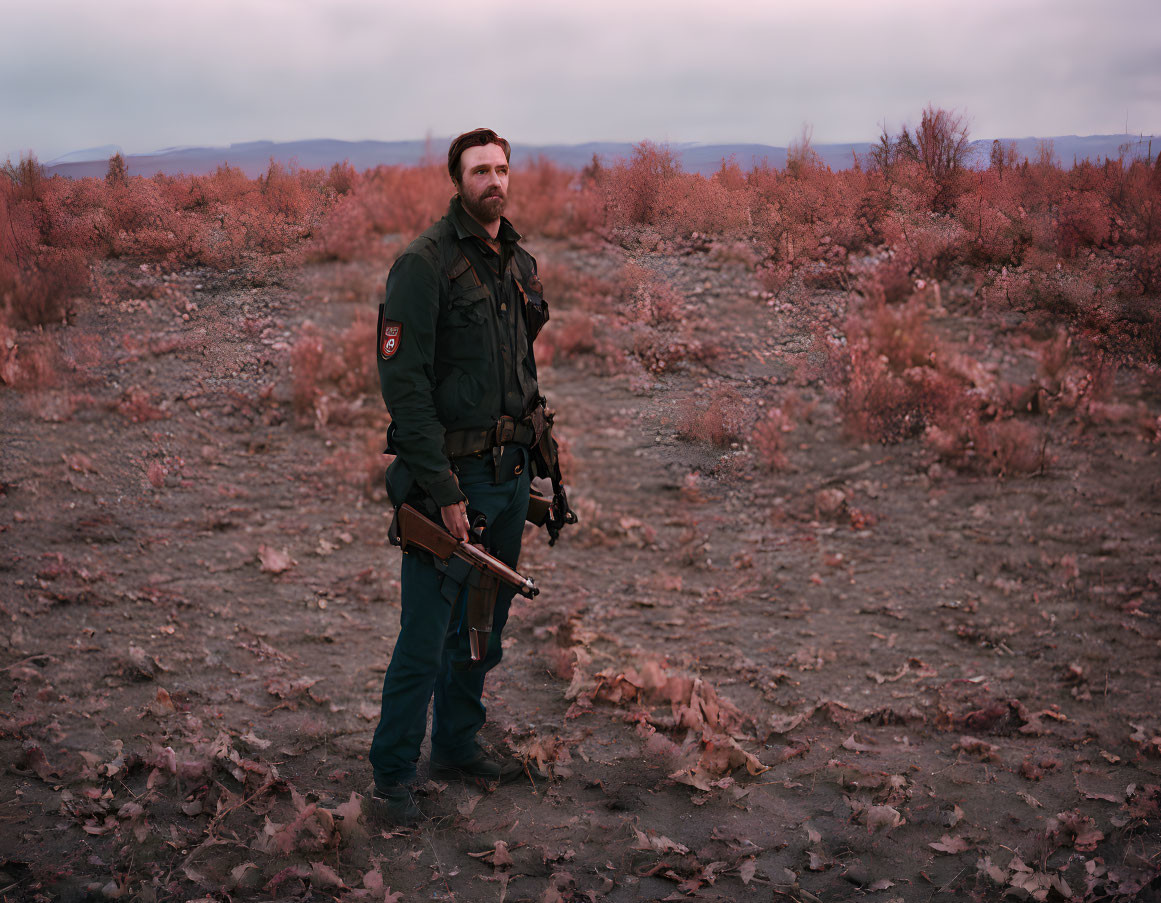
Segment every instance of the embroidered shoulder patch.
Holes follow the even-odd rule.
[[[398,349],[401,340],[402,324],[396,321],[384,320],[379,345],[380,356],[384,359],[390,359]]]

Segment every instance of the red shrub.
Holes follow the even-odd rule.
[[[290,358],[292,385],[292,407],[299,416],[313,415],[316,400],[319,394],[319,383],[324,354],[324,346],[321,338],[314,329],[313,324],[304,324],[303,333],[292,346]]]
[[[384,476],[387,458],[383,452],[384,440],[380,431],[366,433],[361,439],[343,444],[331,455],[323,461],[323,466],[336,475],[342,483],[360,491],[369,498],[376,499],[385,495]]]
[[[789,468],[789,460],[786,454],[789,433],[794,430],[795,424],[787,412],[780,407],[775,407],[767,410],[766,414],[760,418],[750,434],[749,445],[760,468],[769,472],[785,470]]]
[[[915,282],[909,271],[909,264],[906,257],[896,255],[883,260],[868,271],[860,278],[858,287],[860,292],[870,305],[897,304],[910,298],[915,293]]]
[[[321,260],[377,259],[381,254],[383,236],[398,234],[414,236],[442,214],[454,189],[445,170],[439,166],[399,167],[382,166],[363,174],[357,185],[336,204],[322,221],[310,249],[311,257]]]
[[[976,416],[969,416],[954,424],[928,427],[925,438],[941,459],[960,470],[982,472],[1002,476],[1038,472],[1047,465],[1045,441],[1037,431],[1027,424],[1016,420],[999,420],[985,421]]]
[[[360,311],[350,325],[340,334],[322,333],[309,321],[305,322],[290,352],[291,400],[293,409],[301,420],[311,416],[317,426],[350,424],[359,418],[362,401],[369,395],[378,396],[379,385],[376,358],[374,354],[376,319],[369,311]]]
[[[164,409],[154,404],[150,392],[138,386],[131,386],[125,391],[120,399],[114,404],[114,409],[127,420],[134,423],[139,423],[168,418],[168,414]]]
[[[665,331],[641,325],[630,330],[631,341],[629,351],[649,373],[658,374],[670,371],[680,364],[689,361],[707,361],[716,356],[719,350],[716,345],[675,331]]]
[[[942,371],[927,367],[914,367],[900,373],[893,371],[878,358],[857,351],[851,355],[849,375],[843,387],[839,405],[847,430],[859,438],[889,443],[921,435],[929,425],[953,420],[969,407],[963,383]]]
[[[368,394],[379,396],[379,380],[375,355],[370,349],[375,348],[377,318],[370,310],[362,310],[357,313],[354,321],[338,339],[337,372],[333,371],[327,375],[336,381],[341,393],[348,398],[358,399]]]
[[[1093,191],[1068,191],[1061,202],[1056,225],[1056,247],[1062,257],[1073,257],[1079,250],[1103,245],[1111,234],[1111,214],[1106,201]]]
[[[333,164],[329,172],[326,185],[338,195],[348,194],[356,188],[359,182],[359,175],[347,159],[342,162]]]
[[[617,280],[621,314],[631,321],[657,327],[670,326],[682,320],[686,312],[684,299],[668,282],[652,271],[631,262],[623,265]]]
[[[764,290],[772,295],[777,296],[789,283],[793,275],[793,267],[788,263],[760,266],[757,271],[758,279]]]
[[[15,325],[37,326],[63,322],[71,311],[76,297],[86,289],[89,283],[89,269],[84,253],[75,249],[44,248],[35,255],[34,262],[16,277],[15,282],[4,300],[7,318]]]
[[[890,307],[885,305],[873,305],[860,317],[848,324],[848,338],[852,335],[867,343],[870,350],[884,358],[893,371],[900,372],[911,367],[929,365],[935,361],[940,345],[927,326],[928,311],[920,301],[914,300],[906,305],[898,307]]]
[[[706,404],[704,399],[694,398],[688,399],[679,411],[676,426],[678,435],[688,440],[705,442],[723,448],[742,440],[749,418],[746,412],[746,402],[736,390],[727,387],[716,390]]]
[[[580,179],[574,171],[562,169],[541,155],[536,160],[513,171],[510,184],[510,202],[508,216],[524,234],[563,238],[589,231],[600,225],[603,218],[603,200],[590,182]]]
[[[63,369],[58,348],[50,336],[43,334],[28,334],[22,339],[16,331],[0,323],[0,382],[22,389],[36,390],[59,385]]]
[[[610,226],[618,227],[657,223],[666,212],[667,198],[671,195],[670,188],[681,170],[675,154],[666,146],[659,146],[649,141],[645,141],[634,147],[631,161],[619,161],[615,166],[603,171],[601,184],[606,196],[607,221]]]
[[[624,290],[588,272],[552,262],[544,262],[539,265],[538,275],[544,287],[544,295],[550,307],[551,316],[555,318],[559,310],[574,308],[608,314],[614,312],[614,296],[624,303]]]
[[[310,201],[302,183],[295,172],[289,172],[271,158],[266,174],[258,180],[267,211],[290,220],[299,220],[309,208]]]
[[[593,314],[564,310],[553,314],[549,322],[537,338],[535,347],[538,364],[550,365],[558,358],[570,359],[582,355],[593,354],[597,352],[599,345],[595,335]]]
[[[839,390],[839,406],[847,430],[860,438],[892,443],[922,434],[929,425],[947,423],[975,405],[967,395],[969,386],[960,376],[942,366],[944,355],[938,342],[926,327],[926,311],[915,301],[899,309],[880,305],[848,319],[846,344],[828,342],[832,381]]]

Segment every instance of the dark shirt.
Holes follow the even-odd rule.
[[[523,301],[514,264],[514,257],[520,236],[506,218],[502,218],[495,243],[500,250],[494,249],[485,229],[463,209],[460,199],[456,197],[449,206],[449,215],[454,223],[466,257],[479,278],[488,288],[496,308],[497,324],[501,331],[500,349],[502,366],[502,414],[519,419],[537,396],[535,375],[521,366],[528,354],[526,330],[522,314]]]
[[[452,199],[446,215],[408,246],[394,264],[388,277],[379,341],[378,366],[383,397],[394,424],[393,446],[421,489],[442,507],[465,499],[452,472],[444,444],[445,431],[492,428],[503,414],[520,419],[538,398],[535,363],[524,315],[524,298],[518,274],[535,274],[535,260],[518,244],[519,234],[503,217],[498,235],[499,252],[489,246],[485,229],[465,212],[457,197]],[[461,250],[476,278],[468,274],[449,280],[449,254],[458,259]],[[394,344],[388,345],[384,328],[398,329]]]

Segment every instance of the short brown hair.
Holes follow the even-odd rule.
[[[448,152],[448,170],[451,177],[458,185],[460,181],[460,159],[464,151],[470,147],[496,144],[504,151],[506,159],[510,162],[510,146],[508,141],[502,138],[493,130],[486,128],[478,128],[471,131],[461,134],[452,141]]]

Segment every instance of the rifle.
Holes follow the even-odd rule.
[[[456,557],[470,565],[476,573],[468,584],[467,617],[472,662],[479,662],[486,653],[488,640],[492,624],[492,612],[499,583],[505,583],[527,598],[532,599],[540,592],[534,582],[472,543],[459,540],[438,524],[407,503],[398,508],[396,522],[401,547],[405,553],[412,547],[425,550],[441,561]]]
[[[569,505],[560,466],[558,445],[552,434],[554,413],[546,408],[543,398],[539,398],[537,406],[530,413],[536,438],[531,450],[538,476],[550,478],[553,491],[552,499],[545,512],[539,494],[534,494],[530,509],[530,521],[538,526],[545,525],[549,535],[549,546],[555,545],[564,526],[578,523],[578,518]]]

